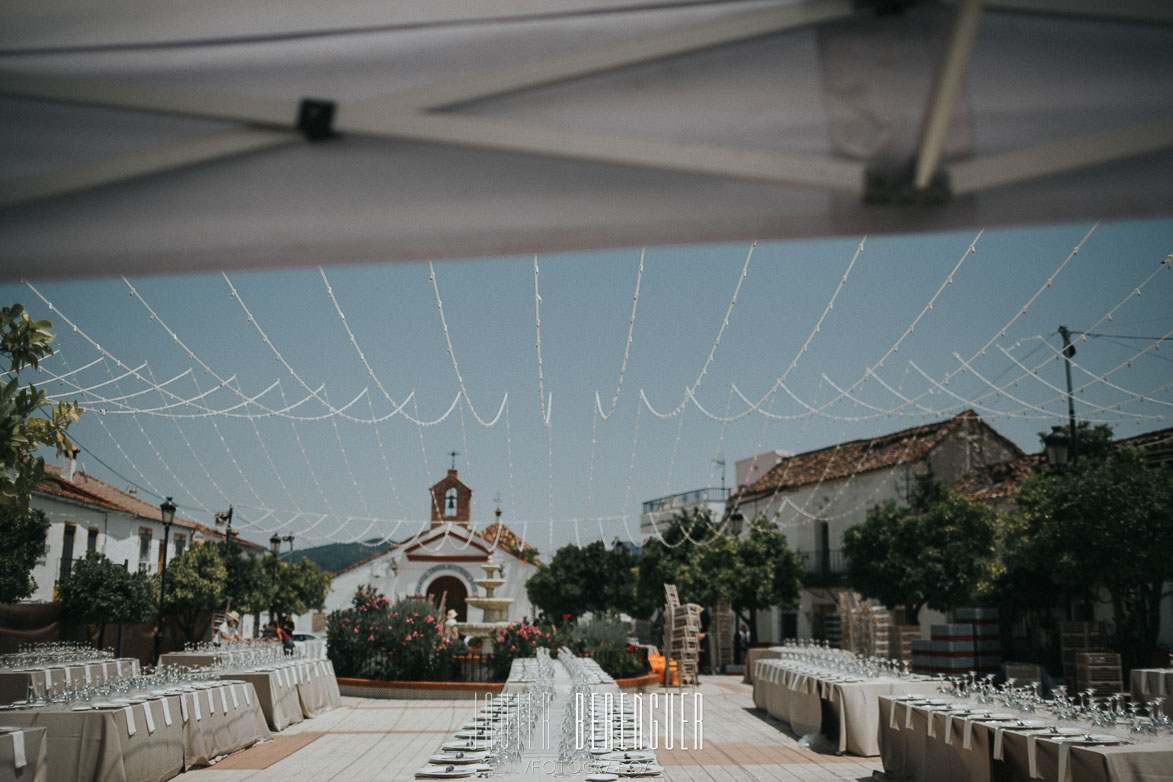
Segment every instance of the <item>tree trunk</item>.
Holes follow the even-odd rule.
[[[123,639],[123,631],[124,627],[121,621],[118,625],[118,629],[116,649],[116,657],[122,657]]]

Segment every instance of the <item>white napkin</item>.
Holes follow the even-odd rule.
[[[151,700],[146,700],[142,703],[148,734],[153,734],[156,728],[151,708],[150,707]]]
[[[165,723],[169,727],[173,722],[167,698],[165,697],[160,699],[160,703],[161,705]]]
[[[1057,782],[1066,782],[1070,749],[1070,744],[1066,741],[1060,741],[1058,751],[1058,761]]]
[[[237,685],[230,685],[229,689],[231,696],[234,710],[239,709],[239,700],[237,692]]]
[[[972,746],[972,735],[974,718],[970,717],[966,717],[964,721],[963,738],[963,750],[970,750]]]
[[[71,684],[71,674],[70,669],[68,665],[63,666],[64,676],[64,680],[67,685]]]
[[[14,767],[18,770],[23,768],[27,765],[27,761],[24,735],[23,731],[17,730],[10,733],[13,743]]]
[[[905,723],[904,727],[907,729],[911,727],[911,724],[913,712],[913,707],[910,702],[906,702],[906,712]]]
[[[951,744],[951,736],[953,719],[952,715],[946,713],[945,718],[945,725],[944,742],[947,746]]]
[[[929,737],[934,737],[934,720],[935,712],[931,709],[927,711],[926,734]]]
[[[121,678],[122,672],[122,662],[120,658],[115,661],[117,675]]]
[[[206,692],[208,705],[208,709],[210,716],[215,714],[215,710],[214,691],[209,688]]]
[[[897,701],[893,700],[890,703],[890,713],[889,728],[895,729],[899,730],[896,718],[896,709]]]
[[[1038,773],[1037,764],[1037,742],[1038,736],[1034,735],[1027,736],[1028,761],[1029,777],[1032,779],[1040,778]]]
[[[227,697],[225,693],[226,687],[221,687],[217,689],[219,689],[220,697],[222,708],[223,713],[226,714],[228,713]]]
[[[92,683],[92,678],[91,665],[87,663],[84,667],[84,675],[85,681],[87,686]]]
[[[1003,760],[1003,741],[1004,727],[995,727],[995,737],[992,755],[995,760]]]
[[[279,675],[283,678],[285,687],[288,688],[292,686],[289,675],[288,667],[283,667],[278,669]]]
[[[133,713],[133,707],[128,705],[124,709],[128,734],[128,736],[134,736],[136,732],[136,728]]]
[[[181,717],[184,724],[188,722],[189,718],[186,695],[182,694],[180,696],[180,701]]]
[[[251,706],[251,696],[250,692],[251,688],[248,684],[242,686],[241,690],[242,689],[246,703],[246,705]]]
[[[202,719],[201,711],[199,701],[199,696],[197,691],[196,693],[192,693],[192,702],[194,710],[196,720],[199,721]]]

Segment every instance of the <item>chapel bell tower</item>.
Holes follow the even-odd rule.
[[[446,477],[435,484],[430,488],[431,500],[431,523],[432,527],[445,523],[459,523],[468,526],[470,522],[472,490],[457,478],[457,469],[448,469]]]

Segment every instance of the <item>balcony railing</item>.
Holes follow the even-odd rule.
[[[803,555],[804,582],[808,585],[827,585],[840,581],[845,570],[845,563],[842,550],[823,550],[799,552]]]
[[[726,489],[709,487],[676,494],[647,501],[642,504],[642,513],[649,513],[676,508],[692,506],[704,503],[717,502],[724,503],[728,498],[730,490]]]

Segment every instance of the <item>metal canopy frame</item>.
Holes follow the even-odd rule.
[[[872,12],[871,4],[840,0],[807,0],[553,57],[336,107],[328,133],[481,149],[788,186],[869,198],[868,172],[864,163],[839,158],[793,155],[712,144],[571,130],[453,113],[445,109],[699,51]],[[305,102],[249,97],[0,71],[0,95],[242,123],[239,128],[8,184],[0,199],[0,209],[216,160],[314,140],[299,124]],[[1173,118],[963,161],[942,170],[940,161],[948,125],[962,90],[983,9],[983,0],[958,0],[953,30],[924,110],[917,154],[893,181],[905,194],[889,201],[883,193],[878,200],[890,203],[929,203],[1068,171],[1173,148]],[[1108,6],[1089,0],[986,0],[985,7],[1034,13],[1060,13],[1173,23],[1173,9],[1168,4],[1143,0],[1119,1]],[[924,200],[916,196],[943,185],[945,192]],[[894,184],[881,177],[882,189]]]

